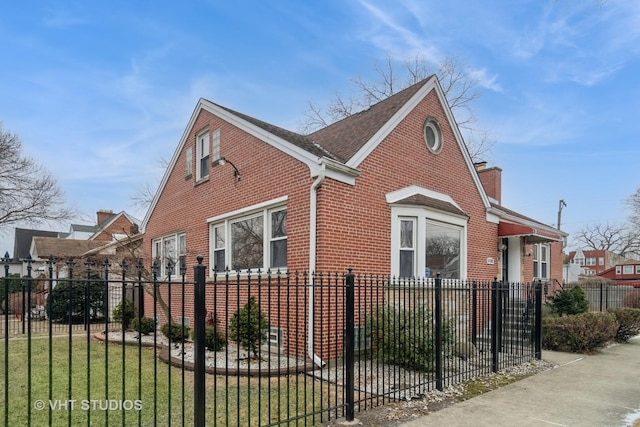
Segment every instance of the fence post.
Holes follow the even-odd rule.
[[[438,273],[435,280],[435,357],[436,379],[436,389],[443,392],[443,372],[442,355],[443,351],[442,340],[443,340],[442,333],[442,286],[440,273]]]
[[[472,326],[472,335],[471,339],[474,346],[477,344],[477,282],[474,280],[472,283],[472,320],[471,318]]]
[[[491,341],[492,363],[492,371],[496,373],[499,369],[499,359],[500,341],[499,337],[500,331],[500,320],[499,320],[501,312],[500,308],[501,300],[499,293],[497,277],[492,281],[491,302],[492,306],[491,310],[492,314],[491,319]]]
[[[346,417],[347,422],[353,421],[355,416],[354,399],[354,366],[355,362],[354,357],[354,304],[355,306],[354,298],[354,275],[350,267],[346,276],[345,298],[346,300],[345,338],[344,342],[345,350],[345,391]]]
[[[194,427],[205,427],[205,411],[206,407],[205,394],[205,320],[206,316],[205,301],[205,286],[206,266],[202,264],[203,259],[203,255],[198,255],[197,260],[198,264],[194,266],[194,276],[195,280],[194,289]]]
[[[535,358],[541,361],[542,357],[542,282],[539,280],[534,284],[535,288],[535,330],[534,334],[535,340]]]

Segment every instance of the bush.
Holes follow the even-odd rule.
[[[231,319],[229,327],[229,333],[230,339],[239,343],[248,351],[252,352],[254,358],[258,358],[258,352],[259,348],[267,339],[269,324],[265,315],[260,309],[254,296],[252,296],[240,310],[235,312]]]
[[[589,303],[583,288],[579,286],[575,286],[569,289],[563,289],[559,290],[551,297],[547,303],[551,310],[560,316],[567,315],[573,315],[587,312],[589,309]]]
[[[78,323],[99,321],[103,319],[106,311],[106,288],[104,283],[97,276],[92,278],[97,280],[72,282],[62,281],[58,282],[49,295],[47,301],[49,311],[52,321]],[[85,311],[88,311],[88,319],[85,319]]]
[[[403,309],[392,307],[380,308],[371,321],[372,338],[378,353],[385,362],[395,364],[404,368],[422,371],[432,371],[435,367],[435,323],[432,315],[427,306],[423,305],[409,309]],[[450,322],[443,322],[443,348],[452,345],[455,339],[454,328]]]
[[[205,328],[205,346],[207,350],[216,352],[223,349],[227,343],[224,335],[220,332],[218,328],[214,326],[210,326]]]
[[[635,289],[627,293],[623,298],[623,304],[625,307],[634,308],[640,308],[640,289]]]
[[[189,336],[190,332],[190,328],[181,324],[175,323],[165,323],[161,328],[162,335],[163,334],[173,342],[184,342]]]
[[[632,308],[614,308],[607,310],[614,315],[619,324],[615,340],[619,342],[626,342],[631,338],[639,334],[640,334],[640,309]]]
[[[134,303],[130,300],[125,298],[116,307],[113,312],[113,317],[114,321],[122,323],[122,329],[127,330],[130,328],[131,322],[133,319],[137,317],[137,308]]]
[[[131,328],[142,335],[147,335],[156,330],[156,321],[153,319],[145,317],[139,318],[137,316],[132,319],[131,324]]]
[[[543,319],[542,344],[543,348],[549,350],[582,353],[589,353],[611,341],[615,338],[618,328],[618,323],[614,315],[610,313],[593,313],[592,312],[560,317],[551,317]]]

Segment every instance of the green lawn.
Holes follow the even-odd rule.
[[[156,358],[152,348],[109,344],[85,337],[75,337],[70,341],[65,337],[53,338],[50,352],[49,340],[45,338],[33,338],[31,344],[31,397],[28,396],[29,384],[28,342],[24,339],[9,339],[8,378],[5,377],[5,341],[0,339],[0,424],[4,424],[8,406],[8,425],[14,426],[28,425],[29,417],[33,426],[48,425],[50,416],[52,425],[183,425],[193,425],[193,373],[185,370],[184,385],[180,368],[170,367]],[[265,379],[229,378],[207,375],[206,417],[208,425],[264,425],[305,413],[321,410],[318,391],[320,386],[303,376],[291,376],[278,379]],[[317,416],[306,420],[306,425],[320,424]],[[9,400],[5,402],[5,386],[8,382]],[[305,424],[305,419],[299,419],[299,425]]]

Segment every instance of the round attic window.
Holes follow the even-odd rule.
[[[442,144],[442,137],[440,128],[438,122],[434,118],[430,117],[425,121],[423,131],[425,140],[427,147],[432,153],[437,154],[441,150]]]

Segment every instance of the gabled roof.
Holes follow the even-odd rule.
[[[51,237],[58,237],[58,232],[17,228],[15,230],[15,235],[13,257],[14,260],[26,259],[30,253],[32,238],[36,236]]]
[[[54,237],[33,237],[30,253],[34,259],[44,259],[50,256],[61,258],[62,257],[74,257],[83,255],[85,252],[98,247],[104,246],[104,242],[87,240],[67,239],[61,239]]]
[[[152,213],[182,150],[200,113],[206,111],[214,115],[308,165],[312,178],[328,168],[332,168],[334,172],[332,178],[341,180],[344,175],[344,182],[351,183],[358,172],[356,168],[417,105],[431,92],[435,92],[441,104],[466,163],[485,208],[489,209],[490,203],[474,167],[473,163],[439,83],[434,75],[413,85],[362,111],[317,131],[305,136],[270,124],[204,99],[200,99],[188,123],[142,224],[143,231]]]
[[[367,109],[336,122],[309,135],[317,143],[335,155],[337,159],[345,163],[352,159],[355,154],[402,108],[430,79],[425,79],[371,106]]]
[[[139,220],[128,214],[124,211],[113,215],[104,220],[99,224],[93,228],[93,235],[89,239],[90,241],[94,239],[101,233],[108,228],[119,219],[124,216],[131,224],[140,225],[140,220]],[[129,230],[125,230],[126,233]]]

